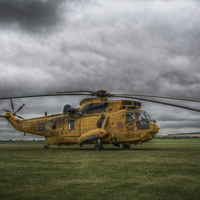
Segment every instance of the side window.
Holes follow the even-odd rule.
[[[69,120],[69,129],[74,129],[74,120]]]
[[[127,112],[126,115],[126,123],[133,123],[134,121],[134,116],[132,112]]]
[[[52,125],[52,130],[55,130],[56,128],[56,122],[53,122]]]

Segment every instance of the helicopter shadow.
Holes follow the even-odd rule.
[[[106,148],[102,150],[96,152],[114,151],[127,151],[125,152],[130,151],[164,151],[167,149],[157,148],[151,148],[147,147],[149,148],[143,147],[145,148],[137,148],[139,149],[133,148],[129,149],[115,148]],[[92,148],[53,148],[50,150],[57,151],[64,151],[62,150],[67,151],[96,151]]]

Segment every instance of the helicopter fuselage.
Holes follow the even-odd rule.
[[[137,145],[148,141],[155,137],[158,132],[158,126],[155,120],[149,117],[149,116],[145,111],[141,109],[141,103],[137,101],[127,100],[118,100],[110,101],[106,98],[88,98],[90,99],[85,99],[80,103],[80,107],[77,108],[75,113],[68,112],[59,114],[21,120],[14,117],[12,113],[6,113],[5,117],[12,125],[16,130],[34,134],[44,136],[47,144],[62,144],[66,145],[71,144],[80,144],[93,143],[100,139],[102,144],[133,144]]]

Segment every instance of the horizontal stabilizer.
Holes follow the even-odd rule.
[[[10,118],[10,116],[4,115],[0,115],[0,117],[6,118]]]

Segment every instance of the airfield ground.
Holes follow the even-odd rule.
[[[15,199],[38,199],[48,200],[57,199],[91,199],[106,200],[104,199],[128,200],[132,199],[137,200],[164,199],[177,200],[200,200],[200,139],[155,139],[154,141],[136,147],[132,145],[131,150],[125,150],[109,145],[105,145],[105,151],[93,151],[93,145],[86,145],[82,147],[76,146],[69,147],[61,146],[53,146],[47,150],[43,150],[44,142],[31,142],[27,143],[5,142],[0,143],[0,200]]]

